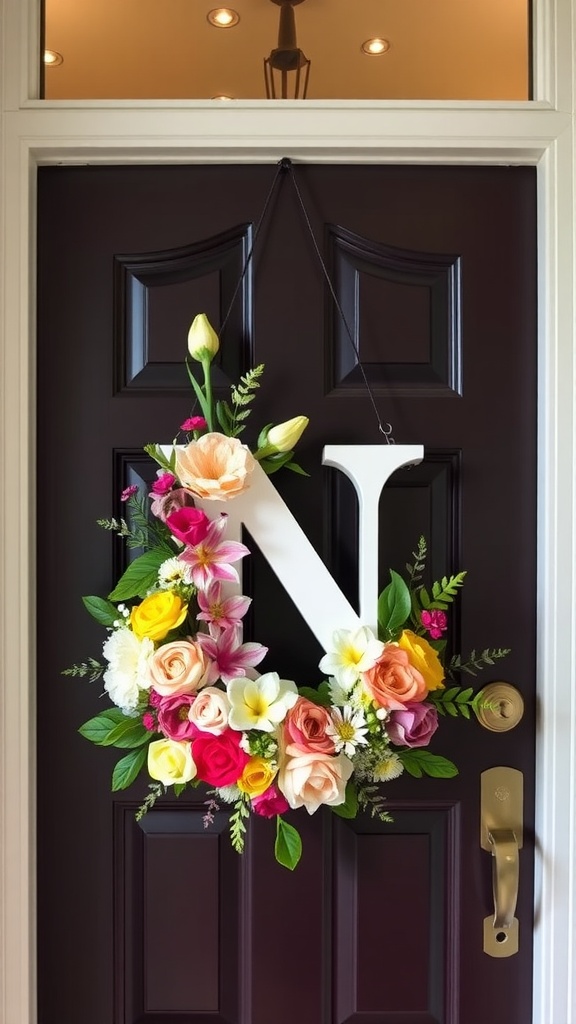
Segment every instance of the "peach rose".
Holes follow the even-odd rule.
[[[346,755],[331,756],[323,753],[303,753],[294,745],[287,746],[278,777],[278,786],[292,809],[304,806],[310,815],[322,804],[334,806],[344,803],[346,784],[353,771],[353,764]]]
[[[444,670],[437,653],[426,639],[409,630],[404,630],[399,639],[398,643],[400,648],[406,651],[411,663],[423,676],[428,691],[443,688]]]
[[[402,710],[410,701],[421,701],[427,693],[426,683],[421,673],[411,664],[408,654],[395,644],[387,644],[382,654],[373,667],[362,674],[365,688],[378,706],[392,710]]]
[[[215,687],[207,686],[199,693],[191,707],[187,717],[199,730],[220,736],[228,727],[228,716],[231,705],[226,693]]]
[[[332,720],[327,708],[319,706],[306,698],[300,696],[295,704],[288,712],[284,721],[285,738],[287,742],[296,747],[303,753],[320,753],[333,754],[335,749],[334,739],[326,734],[326,729],[332,725]]]
[[[248,485],[248,474],[253,470],[256,463],[249,449],[237,438],[231,438],[219,433],[212,432],[202,436],[184,448],[176,450],[176,472],[181,483],[195,495],[203,499],[218,500],[228,500],[243,491]]]
[[[149,660],[148,669],[152,687],[163,697],[194,692],[209,682],[212,664],[199,645],[191,641],[179,640],[164,645],[158,648]]]

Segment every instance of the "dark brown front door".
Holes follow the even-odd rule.
[[[489,733],[474,722],[444,720],[431,748],[458,762],[460,776],[446,780],[401,778],[385,787],[394,824],[299,812],[304,857],[293,875],[273,862],[270,823],[260,822],[242,859],[231,850],[225,828],[203,830],[201,798],[163,799],[139,826],[134,819],[146,782],[113,797],[108,783],[117,752],[93,747],[78,735],[78,726],[105,706],[101,684],[61,677],[62,668],[100,653],[103,633],[84,611],[80,595],[108,593],[120,568],[120,551],[95,520],[119,513],[123,486],[151,475],[143,444],[171,440],[191,406],[183,367],[188,323],[200,311],[218,327],[234,293],[275,169],[270,166],[40,168],[39,177],[38,570],[38,769],[39,1023],[44,1024],[525,1024],[531,1019],[532,822],[535,622],[535,172],[529,168],[297,166],[299,186],[347,322],[359,326],[359,354],[383,422],[391,422],[397,443],[425,444],[423,465],[394,474],[381,499],[381,567],[402,570],[421,533],[430,540],[432,573],[469,570],[455,632],[455,650],[512,647],[513,653],[473,682],[507,679],[522,691],[527,707],[521,726],[506,734]],[[276,195],[222,338],[221,387],[258,361],[267,365],[254,417],[260,425],[304,413],[311,419],[298,454],[310,478],[277,474],[278,488],[351,601],[355,601],[355,506],[351,489],[320,461],[324,444],[381,442],[358,362],[326,285],[290,182]],[[526,826],[519,895],[520,951],[508,959],[490,958],[482,950],[482,921],[492,911],[491,856],[480,849],[479,774],[497,764],[524,772]],[[319,646],[262,557],[253,552],[250,575],[255,604],[249,631],[271,650],[264,665],[302,684],[318,684]]]

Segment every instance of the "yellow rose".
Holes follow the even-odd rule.
[[[161,739],[150,743],[148,750],[148,772],[151,777],[167,786],[189,782],[196,776],[197,772],[196,766],[192,758],[191,743],[186,741],[177,741],[169,739]]]
[[[277,773],[277,767],[273,767],[272,763],[264,758],[260,757],[252,757],[245,767],[240,778],[237,783],[239,789],[250,797],[259,796],[268,789]]]
[[[443,688],[444,670],[437,653],[425,638],[421,637],[409,630],[404,630],[398,642],[399,647],[407,653],[411,664],[420,672],[424,679],[428,691]]]
[[[181,625],[186,616],[188,606],[179,596],[170,591],[162,591],[150,595],[143,600],[140,605],[133,607],[130,617],[130,624],[133,631],[139,639],[148,638],[154,641],[162,640],[170,631]]]

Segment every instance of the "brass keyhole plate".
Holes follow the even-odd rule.
[[[522,719],[524,711],[524,700],[519,691],[512,685],[506,682],[494,682],[487,685],[480,693],[480,705],[476,712],[478,720],[483,727],[494,732],[505,732],[514,728]]]

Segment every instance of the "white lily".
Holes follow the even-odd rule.
[[[367,627],[362,627],[356,631],[346,630],[334,631],[333,638],[334,649],[326,654],[319,663],[320,670],[334,676],[340,685],[349,691],[359,679],[361,674],[374,666],[384,649],[384,644],[376,638],[372,631]]]
[[[254,680],[244,677],[231,680],[227,686],[227,692],[231,705],[229,716],[229,724],[231,728],[242,731],[256,729],[266,732],[273,732],[275,728],[284,718],[290,708],[294,706],[298,698],[298,689],[293,681],[280,679],[277,672],[267,672]]]

